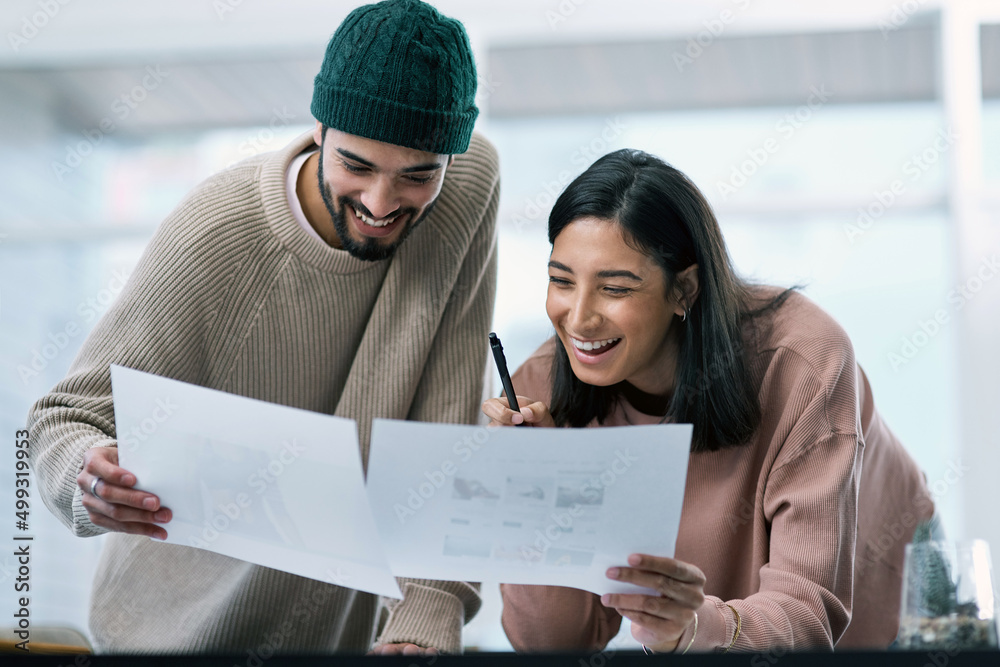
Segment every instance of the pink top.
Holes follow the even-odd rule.
[[[875,411],[870,387],[856,360],[847,334],[831,317],[804,296],[795,293],[777,311],[759,317],[747,327],[746,337],[752,374],[759,386],[762,421],[748,446],[691,454],[675,557],[700,567],[707,577],[705,602],[698,612],[699,626],[691,651],[725,650],[733,640],[737,621],[727,603],[738,611],[743,625],[733,650],[758,651],[781,645],[785,649],[888,647],[898,630],[903,551],[918,522],[934,514],[923,474]],[[503,585],[503,626],[516,651],[593,650],[603,648],[618,632],[622,618],[590,592],[560,587]],[[555,347],[550,339],[512,377],[517,393],[549,404],[551,389],[549,375]],[[656,424],[661,418],[643,414],[623,400],[604,425]],[[690,626],[678,645],[688,646],[694,626]]]

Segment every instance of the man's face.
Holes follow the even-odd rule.
[[[354,256],[367,261],[375,261],[389,258],[414,227],[428,215],[441,190],[446,169],[450,161],[449,156],[425,152],[348,134],[329,127],[325,133],[318,123],[315,138],[321,149],[318,173],[320,191],[343,248]]]

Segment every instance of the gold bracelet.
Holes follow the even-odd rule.
[[[694,631],[691,639],[688,644],[684,650],[681,654],[686,654],[693,644],[695,640],[697,634],[698,626],[698,617],[697,612],[695,612],[694,623]],[[655,655],[655,652],[648,648],[642,643],[642,647],[645,654],[650,655]]]
[[[731,605],[726,604],[732,611],[736,618],[736,628],[734,636],[730,644],[723,653],[728,653],[732,649],[741,633],[741,618],[737,610]]]
[[[693,644],[695,640],[697,634],[698,628],[698,615],[695,611],[694,622],[694,629],[692,637],[682,654],[686,654]]]

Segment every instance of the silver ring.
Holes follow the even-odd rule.
[[[99,481],[101,481],[99,477],[95,477],[92,481],[90,485],[90,491],[92,495],[100,499],[102,499],[97,492],[96,487]]]

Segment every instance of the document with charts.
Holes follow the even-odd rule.
[[[400,577],[570,586],[598,593],[640,591],[639,587],[610,580],[604,575],[607,567],[627,564],[627,555],[638,552],[672,557],[678,532],[692,430],[690,424],[572,429],[552,428],[496,428],[375,420],[367,481],[369,499],[393,572]]]
[[[355,421],[241,397],[117,366],[111,366],[120,465],[137,476],[138,488],[159,495],[162,505],[172,510],[174,519],[165,525],[168,543],[200,548],[295,574],[364,591],[395,597],[402,597],[389,566],[366,497]]]

